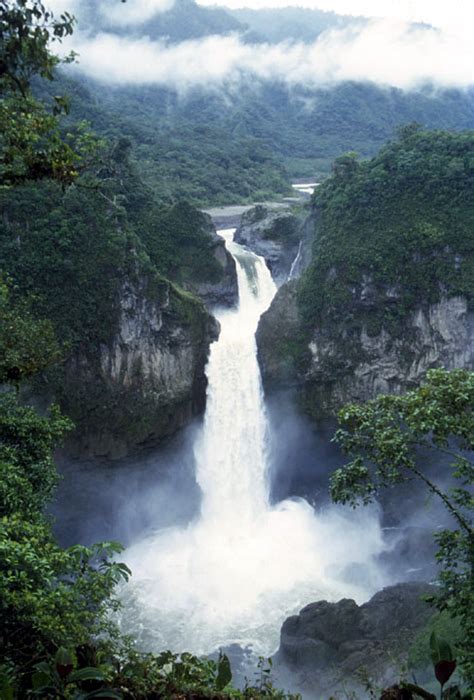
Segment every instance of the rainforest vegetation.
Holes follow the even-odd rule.
[[[126,136],[132,141],[131,155],[143,177],[159,197],[169,201],[183,196],[195,204],[226,204],[230,201],[258,201],[288,193],[288,177],[306,177],[313,181],[329,176],[333,159],[346,151],[355,151],[365,158],[372,156],[389,139],[393,137],[398,126],[416,121],[429,128],[459,130],[472,128],[474,121],[473,93],[453,90],[433,91],[429,88],[413,93],[366,83],[345,82],[328,89],[289,88],[277,82],[258,82],[239,85],[238,93],[232,88],[209,92],[204,88],[190,89],[183,97],[171,89],[155,86],[107,86],[79,77],[71,81],[68,70],[55,87],[71,96],[71,116],[75,120],[88,120],[97,132],[111,138]]]
[[[95,133],[83,125],[72,128],[63,96],[44,102],[45,89],[30,81],[52,79],[59,62],[49,47],[73,30],[72,18],[66,14],[55,20],[38,0],[0,1],[0,124],[1,281],[0,291],[0,697],[10,700],[29,698],[235,698],[289,697],[272,686],[268,666],[262,661],[257,678],[240,691],[232,689],[229,659],[221,653],[217,661],[164,651],[158,655],[140,653],[118,631],[116,590],[133,572],[119,562],[121,546],[113,541],[64,549],[55,542],[47,507],[58,481],[53,453],[74,425],[55,403],[40,410],[23,399],[35,381],[46,381],[57,399],[64,358],[78,348],[86,355],[111,335],[118,321],[119,292],[124,279],[140,280],[150,297],[171,294],[172,310],[190,324],[206,313],[201,302],[181,289],[184,280],[215,281],[222,273],[209,253],[213,241],[204,216],[180,197],[187,194],[194,203],[285,192],[285,173],[265,141],[256,143],[247,133],[229,146],[220,127],[176,127],[175,140],[168,124],[158,139],[139,122],[132,131],[133,118],[122,115]],[[317,192],[314,204],[322,209],[323,230],[315,244],[315,260],[304,281],[300,300],[307,320],[321,318],[321,294],[331,294],[333,319],[340,323],[347,302],[345,288],[363,268],[377,284],[385,274],[397,285],[407,256],[421,255],[423,276],[408,281],[430,300],[437,298],[440,286],[472,300],[474,280],[466,261],[473,252],[467,234],[473,214],[465,183],[472,174],[472,135],[408,130],[366,164],[348,155],[336,161],[333,177]],[[338,438],[351,454],[367,447],[367,436],[379,449],[369,459],[378,467],[377,482],[369,481],[368,467],[358,459],[333,478],[333,495],[344,502],[373,495],[379,482],[393,482],[414,469],[411,451],[427,441],[443,449],[456,438],[462,451],[473,448],[473,375],[435,373],[426,388],[401,399],[379,399],[377,404],[346,409]],[[453,468],[462,485],[451,498],[460,528],[439,534],[442,594],[437,604],[462,618],[466,633],[461,652],[466,678],[472,682],[472,660],[466,648],[472,641],[472,625],[465,613],[472,599],[472,532],[463,525],[470,502],[465,486],[473,475],[462,453],[454,458]],[[314,278],[329,275],[331,265],[337,265],[341,288],[316,289]],[[354,242],[363,235],[369,244],[365,253],[355,253]],[[408,179],[417,193],[410,201],[403,192]],[[388,212],[394,224],[377,238]],[[107,112],[98,107],[92,122],[107,119]],[[402,302],[409,307],[411,288]]]
[[[471,233],[474,225],[474,199],[472,193],[474,132],[455,133],[423,130],[414,124],[400,129],[399,138],[384,146],[372,160],[360,161],[353,152],[337,158],[333,167],[333,175],[313,194],[313,205],[319,216],[312,263],[300,285],[299,300],[305,325],[344,326],[349,333],[365,326],[370,334],[378,334],[382,327],[391,328],[414,308],[417,302],[427,305],[438,302],[441,296],[464,296],[471,305],[474,299],[474,241]],[[364,285],[368,288],[366,303],[357,303]]]

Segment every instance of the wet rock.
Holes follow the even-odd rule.
[[[288,279],[292,265],[296,258],[302,236],[301,228],[302,224],[301,219],[287,211],[272,210],[263,205],[258,205],[243,214],[239,225],[236,231],[234,240],[238,243],[245,246],[265,259],[275,281],[278,287]]]
[[[336,335],[331,327],[319,326],[303,331],[295,287],[284,285],[279,291],[267,312],[262,316],[257,333],[258,351],[262,369],[262,378],[266,388],[298,385],[310,399],[309,403],[322,416],[331,414],[347,402],[363,402],[383,393],[398,394],[418,386],[429,369],[438,367],[474,369],[474,315],[464,297],[443,298],[437,303],[415,309],[407,314],[396,335],[383,328],[374,336],[364,327],[356,334],[343,330]],[[361,304],[372,303],[372,293],[367,279],[362,291]],[[390,300],[396,292],[392,289],[388,289]]]
[[[421,597],[434,589],[426,583],[411,582],[387,587],[377,593],[366,603],[360,606],[350,599],[344,599],[336,603],[322,601],[310,604],[284,622],[281,632],[280,647],[276,657],[276,662],[295,674],[301,687],[307,691],[325,693],[331,692],[346,683],[355,688],[360,682],[360,674],[367,673],[371,678],[384,685],[394,682],[416,634],[425,626],[433,613],[432,609]]]
[[[120,315],[117,331],[108,343],[100,345],[94,355],[77,352],[69,359],[65,370],[62,403],[65,412],[73,418],[77,428],[65,444],[68,454],[75,457],[99,457],[109,459],[119,459],[160,443],[205,410],[207,383],[205,369],[210,345],[219,335],[219,325],[199,300],[181,291],[163,278],[155,289],[150,290],[144,280],[124,282],[120,300]]]

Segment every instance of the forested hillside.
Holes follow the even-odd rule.
[[[79,63],[65,68],[54,90],[62,90],[71,96],[71,120],[87,119],[97,132],[109,138],[128,137],[132,142],[132,156],[142,176],[161,200],[170,202],[185,197],[196,205],[224,204],[269,199],[288,194],[288,177],[324,178],[328,175],[334,158],[347,151],[356,151],[363,157],[372,156],[395,132],[398,127],[415,121],[427,128],[457,130],[474,128],[474,94],[472,90],[441,87],[424,82],[406,90],[368,81],[293,82],[233,73],[217,82],[198,73],[199,82],[170,74],[164,84],[146,74],[128,80],[116,75],[111,79],[97,67],[98,78],[89,78]],[[99,34],[120,39],[128,32],[136,42],[138,63],[141,43],[157,42],[160,46],[199,52],[199,39],[233,36],[249,48],[269,41],[312,42],[326,30],[362,27],[365,19],[297,8],[229,12],[225,9],[201,7],[191,0],[180,0],[170,10],[156,14],[145,23],[126,24],[116,7],[112,16],[96,3],[87,2],[77,5],[78,27],[91,41]]]
[[[161,200],[172,201],[184,196],[195,204],[206,205],[261,200],[288,193],[288,177],[324,178],[329,174],[332,161],[343,152],[355,151],[364,157],[371,156],[401,125],[416,122],[429,128],[468,129],[474,127],[474,93],[456,90],[442,91],[427,88],[423,91],[409,92],[367,83],[343,83],[332,88],[321,89],[295,88],[290,91],[286,86],[272,82],[241,85],[237,96],[234,89],[210,94],[204,89],[194,89],[183,97],[168,89],[151,86],[138,88],[106,86],[82,79],[77,82],[69,80],[60,83],[71,97],[71,114],[74,119],[87,119],[99,133],[111,138],[128,136],[133,144],[131,156],[143,177]]]
[[[252,9],[245,7],[236,9],[229,9],[228,13],[251,31],[253,40],[263,40],[275,43],[291,40],[303,41],[309,43],[315,40],[322,32],[332,29],[341,29],[349,26],[353,27],[364,23],[368,20],[348,15],[339,15],[335,12],[326,11],[301,7],[291,7]]]
[[[208,345],[216,331],[200,300],[182,290],[199,289],[202,284],[219,294],[221,282],[228,300],[226,269],[216,258],[216,236],[207,217],[184,202],[171,205],[160,204],[129,162],[130,144],[123,139],[105,146],[95,162],[67,189],[48,181],[31,183],[1,192],[0,256],[13,301],[26,303],[36,316],[50,320],[63,349],[63,361],[35,383],[33,393],[56,399],[76,424],[77,450],[117,454],[151,437],[161,438],[177,429],[192,414],[203,409],[205,389],[204,370]],[[162,388],[163,377],[146,379],[150,370],[146,363],[156,363],[160,352],[179,355],[181,342],[186,376]],[[155,334],[160,327],[169,329],[170,339],[163,342]],[[181,334],[181,338],[172,340],[172,332]]]
[[[309,412],[330,411],[348,400],[364,400],[381,391],[400,391],[417,383],[431,366],[473,366],[471,324],[474,293],[474,264],[473,131],[456,134],[405,127],[396,140],[383,147],[373,159],[361,162],[351,153],[336,159],[331,177],[315,191],[312,206],[316,222],[312,262],[298,283],[281,289],[267,315],[263,315],[259,332],[260,354],[267,383],[303,382]]]

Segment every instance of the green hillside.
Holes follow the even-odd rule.
[[[396,141],[389,143],[371,160],[362,163],[349,154],[336,160],[332,177],[316,190],[312,201],[318,216],[312,263],[300,284],[299,299],[304,324],[338,328],[343,325],[347,333],[366,325],[374,333],[380,332],[381,327],[391,326],[415,308],[437,302],[442,295],[466,297],[471,304],[474,299],[474,199],[473,194],[474,172],[473,148],[474,132],[451,134],[439,131],[429,132],[407,126]],[[371,284],[371,303],[357,303],[363,284]],[[396,295],[396,304],[391,300],[388,288]]]

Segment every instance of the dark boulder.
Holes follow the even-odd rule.
[[[353,600],[344,599],[336,603],[322,601],[310,604],[284,622],[281,632],[280,646],[275,662],[296,674],[298,684],[308,692],[328,693],[346,684],[357,688],[362,675],[369,676],[382,685],[387,686],[396,680],[409,649],[416,635],[427,623],[434,611],[421,597],[434,590],[427,583],[409,582],[388,587],[375,594],[368,602],[360,606]]]

